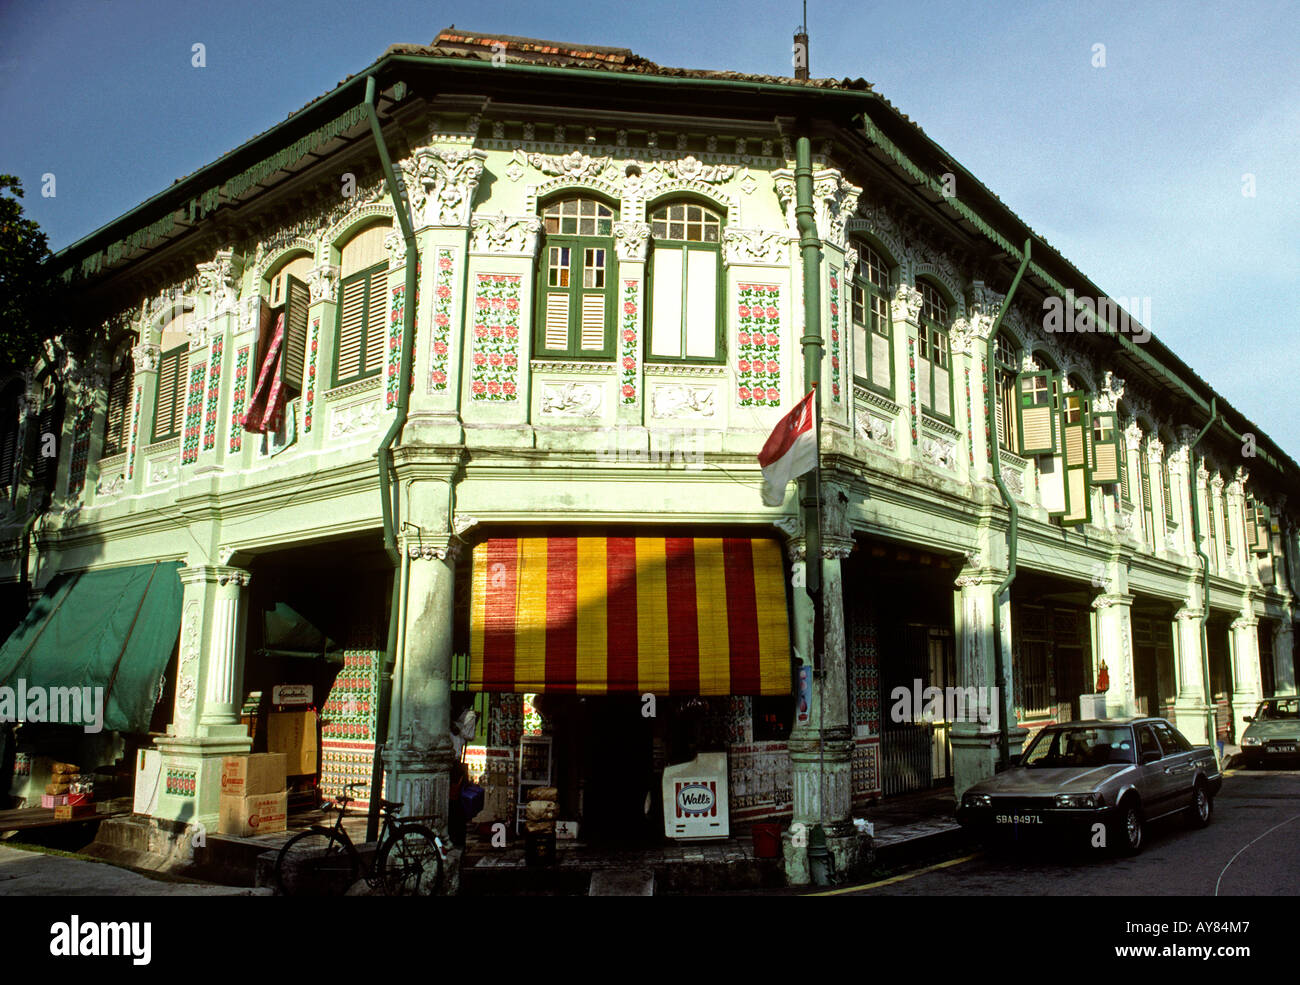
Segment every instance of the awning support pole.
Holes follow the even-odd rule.
[[[1194,544],[1197,556],[1202,566],[1202,586],[1200,632],[1201,660],[1207,719],[1207,741],[1212,749],[1216,748],[1215,737],[1216,733],[1215,712],[1209,672],[1208,653],[1209,583],[1209,559],[1202,546],[1197,489],[1197,471],[1194,451],[1217,420],[1217,398],[1211,397],[1210,416],[1189,448],[1188,464],[1190,496]]]

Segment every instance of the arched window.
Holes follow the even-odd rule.
[[[277,369],[282,385],[290,396],[301,392],[306,365],[310,294],[307,284],[314,257],[302,252],[277,268],[267,279],[264,301],[271,310],[271,332],[273,336],[283,314],[283,338],[277,358]],[[271,339],[259,340],[259,356],[264,358]]]
[[[179,437],[182,430],[188,379],[189,327],[192,317],[192,311],[178,311],[163,327],[161,337],[161,355],[157,380],[157,391],[151,441],[156,442]]]
[[[889,269],[881,255],[863,241],[853,243],[860,257],[851,287],[851,315],[854,345],[854,372],[858,382],[888,396],[892,396],[893,373],[889,300]]]
[[[722,218],[710,208],[691,202],[675,202],[659,206],[651,214],[652,247],[650,277],[652,312],[648,348],[651,360],[691,360],[714,361],[723,358],[721,303],[721,243]]]
[[[546,357],[614,358],[614,314],[616,280],[612,234],[617,213],[605,203],[590,197],[574,196],[552,201],[542,209],[544,241],[539,279],[536,351]]]
[[[387,284],[388,276],[388,260],[384,241],[392,230],[391,222],[382,222],[367,227],[352,237],[341,249],[340,276],[340,292],[336,322],[334,385],[340,385],[377,374],[381,371],[389,309]],[[291,283],[285,294],[294,289]]]
[[[1154,549],[1154,496],[1155,492],[1150,473],[1150,463],[1151,443],[1155,436],[1154,431],[1149,425],[1143,425],[1145,436],[1139,448],[1140,491],[1143,499],[1143,518],[1146,543]]]
[[[918,337],[917,386],[922,408],[933,416],[951,421],[951,380],[949,338],[949,302],[934,284],[920,279],[916,285],[922,296]]]
[[[1016,401],[1015,382],[1020,370],[1020,356],[1017,348],[1006,332],[1000,331],[996,337],[994,350],[995,380],[995,404],[997,441],[999,448],[1010,451],[1016,451]]]
[[[108,386],[104,441],[102,455],[106,457],[118,454],[127,450],[129,434],[129,417],[134,371],[132,349],[136,343],[136,334],[128,333],[114,349]]]
[[[32,490],[34,494],[52,495],[58,464],[58,452],[61,442],[65,404],[62,384],[51,368],[44,374],[39,382],[41,406],[35,421],[35,432],[26,444],[32,459]]]

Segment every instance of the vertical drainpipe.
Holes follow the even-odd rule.
[[[1212,749],[1217,749],[1214,706],[1209,671],[1208,648],[1209,588],[1209,559],[1202,546],[1198,503],[1195,449],[1217,420],[1217,398],[1211,397],[1209,418],[1190,446],[1188,468],[1194,544],[1197,556],[1202,566],[1202,615],[1200,621],[1200,641],[1203,684],[1207,713],[1207,741]]]
[[[803,268],[804,314],[804,333],[800,341],[804,359],[804,378],[812,388],[817,441],[816,468],[801,478],[800,484],[805,536],[805,588],[813,606],[813,635],[810,662],[815,678],[818,668],[824,672],[817,682],[819,749],[818,793],[819,821],[824,822],[824,703],[823,689],[825,684],[823,651],[824,629],[820,516],[821,477],[820,472],[820,435],[821,423],[820,388],[823,345],[820,320],[821,241],[818,236],[814,211],[810,137],[800,135],[796,140],[795,153],[796,223],[799,234]]]
[[[996,423],[996,339],[1002,320],[1010,305],[1031,258],[1031,240],[1027,239],[1024,245],[1023,257],[990,331],[987,346],[985,365],[986,377],[986,412],[991,425],[990,434],[993,444],[991,450],[992,473],[995,484],[1009,512],[1009,521],[1007,539],[1008,574],[994,592],[993,635],[995,670],[1000,697],[999,720],[999,766],[1004,769],[1009,765],[1009,702],[1001,638],[1000,597],[1009,590],[1016,574],[1019,510],[1017,503],[1004,484],[1000,466],[1000,448],[997,444]],[[1008,420],[1003,426],[1011,427]]]
[[[407,420],[409,405],[416,305],[418,249],[411,221],[406,188],[395,175],[375,108],[376,84],[374,76],[368,76],[364,106],[386,182],[404,238],[406,250],[405,300],[400,361],[398,375],[396,415],[377,451],[381,498],[384,548],[394,568],[394,575],[386,649],[377,712],[377,724],[366,839],[374,842],[378,835],[380,792],[382,788],[382,756],[386,743],[392,691],[392,674],[396,657],[396,644],[401,613],[403,571],[395,533],[398,498],[392,474],[392,446]]]

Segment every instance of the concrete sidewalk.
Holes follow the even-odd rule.
[[[0,896],[271,896],[271,889],[255,889],[156,879],[110,864],[0,846]]]

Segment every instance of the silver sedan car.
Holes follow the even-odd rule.
[[[1194,746],[1165,719],[1143,718],[1080,721],[1048,726],[1039,732],[1014,767],[971,787],[964,793],[956,815],[962,824],[989,835],[1019,838],[1057,832],[1073,837],[1090,836],[1090,844],[1124,854],[1136,854],[1142,847],[1146,823],[1180,811],[1196,827],[1210,823],[1213,799],[1222,786],[1222,773],[1210,746]]]

